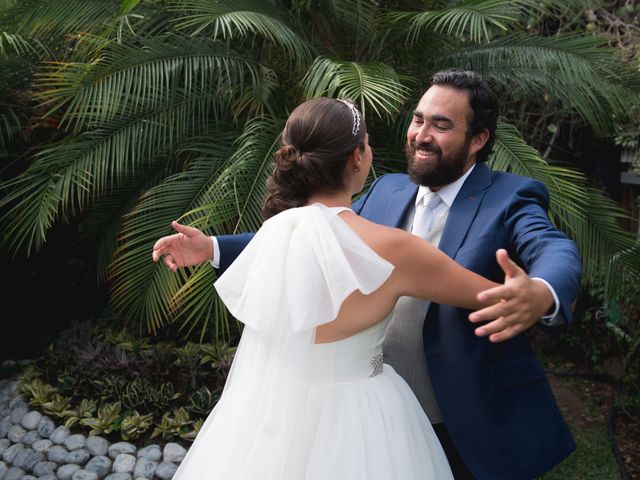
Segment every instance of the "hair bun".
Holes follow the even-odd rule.
[[[286,171],[296,166],[296,164],[300,157],[301,153],[296,147],[290,144],[286,144],[288,145],[284,145],[276,152],[274,157],[276,168]]]

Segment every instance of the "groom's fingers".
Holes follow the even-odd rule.
[[[508,301],[499,299],[497,303],[479,310],[473,312],[468,316],[469,320],[473,323],[478,323],[478,322],[494,320],[498,318],[506,315],[511,312],[511,306]]]
[[[504,249],[498,249],[496,252],[496,258],[497,262],[505,274],[505,278],[512,278],[524,272],[517,264],[510,259],[508,252]]]
[[[173,272],[175,273],[178,269],[179,268],[175,260],[171,254],[167,254],[162,257],[164,265],[168,268]]]
[[[497,302],[501,300],[510,299],[517,295],[513,288],[509,285],[504,284],[482,291],[477,294],[477,299],[482,302]]]
[[[167,237],[166,237],[157,241],[153,248],[152,255],[153,262],[157,262],[161,257],[164,254],[165,250],[169,248],[169,243]]]
[[[181,224],[176,221],[172,221],[171,225],[173,229],[179,233],[181,233],[187,237],[191,237],[195,236],[200,232],[197,228],[184,225]]]
[[[497,343],[505,341],[510,339],[523,332],[523,330],[515,326],[514,327],[510,327],[489,336],[489,340],[493,343]]]
[[[505,317],[501,317],[491,322],[476,329],[475,334],[482,337],[489,337],[489,340],[493,342],[503,341],[512,338],[526,329],[524,325],[516,321],[516,315],[510,315]]]

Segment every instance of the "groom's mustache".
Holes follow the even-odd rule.
[[[414,141],[409,143],[409,148],[411,153],[415,153],[418,149],[430,152],[433,152],[441,155],[442,151],[438,146],[432,143],[425,143],[423,142],[418,144],[418,143]]]

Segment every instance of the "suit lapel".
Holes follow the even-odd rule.
[[[454,201],[449,212],[448,218],[440,241],[439,248],[453,259],[461,245],[482,201],[483,197],[491,183],[491,171],[482,163],[477,163],[474,169],[466,180]]]
[[[381,223],[389,226],[398,227],[402,227],[403,221],[406,215],[407,211],[415,200],[418,188],[419,187],[407,178],[407,182],[402,186],[393,191],[391,198],[386,199],[386,210]]]

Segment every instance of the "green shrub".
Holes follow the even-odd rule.
[[[126,329],[117,329],[103,322],[95,324],[78,323],[60,335],[33,364],[24,370],[19,383],[19,391],[32,406],[61,421],[68,427],[117,439],[145,441],[158,436],[166,440],[193,440],[204,420],[219,400],[236,348],[227,344],[208,345],[191,342],[175,342],[137,337]]]

